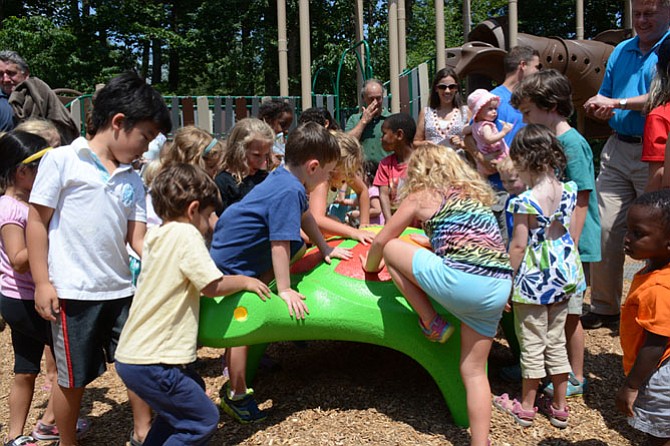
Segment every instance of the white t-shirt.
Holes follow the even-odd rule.
[[[126,240],[129,221],[146,222],[146,207],[144,186],[140,177],[129,164],[122,164],[110,175],[102,165],[98,157],[91,151],[85,138],[80,137],[71,144],[48,152],[41,161],[29,202],[54,209],[48,231],[49,244],[48,265],[50,279],[60,298],[76,300],[97,301],[125,298],[133,295]]]
[[[188,223],[171,222],[162,226],[151,228],[146,235],[143,250],[143,262],[137,290],[115,354],[116,359],[126,364],[188,364],[196,360],[200,296],[201,289],[223,276],[210,256],[202,236],[194,226]]]

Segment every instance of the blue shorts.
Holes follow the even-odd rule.
[[[468,273],[446,266],[442,258],[427,249],[420,249],[415,254],[412,261],[412,267],[413,273],[420,287],[432,298],[448,311],[481,335],[488,337],[494,337],[512,286],[512,280],[488,277]]]
[[[113,300],[99,301],[84,301],[60,299],[60,312],[57,316],[57,320],[51,323],[54,355],[56,361],[58,373],[58,384],[66,388],[82,388],[104,373],[106,369],[106,363],[114,362],[114,354],[123,327],[127,319],[132,297]]]

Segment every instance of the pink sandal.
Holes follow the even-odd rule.
[[[518,424],[524,427],[528,427],[532,425],[537,411],[538,410],[535,406],[532,410],[524,410],[520,402],[515,399],[510,399],[508,394],[506,393],[499,396],[494,396],[493,403],[496,408],[511,415]]]

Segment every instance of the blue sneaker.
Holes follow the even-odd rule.
[[[248,388],[245,396],[240,399],[231,399],[229,396],[231,391],[227,383],[223,390],[223,395],[221,399],[220,405],[225,412],[239,422],[243,424],[253,423],[262,421],[266,419],[267,415],[264,411],[260,410],[253,396],[253,389]]]
[[[582,396],[587,387],[587,381],[586,377],[581,383],[572,372],[570,372],[568,379],[567,393],[566,396],[568,398],[573,397]],[[543,392],[548,396],[553,397],[553,385],[554,384],[550,383],[544,388]]]

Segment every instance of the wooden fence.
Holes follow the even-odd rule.
[[[295,126],[302,110],[300,97],[296,96],[283,97],[259,96],[164,96],[165,101],[170,111],[174,130],[189,125],[194,125],[213,134],[217,138],[225,138],[238,120],[251,116],[257,116],[262,102],[273,99],[286,100],[294,110],[294,121],[291,128]],[[427,106],[430,92],[429,64],[424,63],[412,69],[405,71],[400,77],[400,111],[410,114],[416,120],[422,107]],[[86,115],[91,107],[91,95],[81,95],[66,103],[82,135],[86,132]],[[336,116],[337,98],[333,95],[320,95],[313,95],[313,106],[326,108],[332,116]],[[340,115],[340,125],[343,129],[349,115],[358,111],[356,107],[349,109],[342,109]],[[389,98],[385,96],[383,105],[388,106]]]

